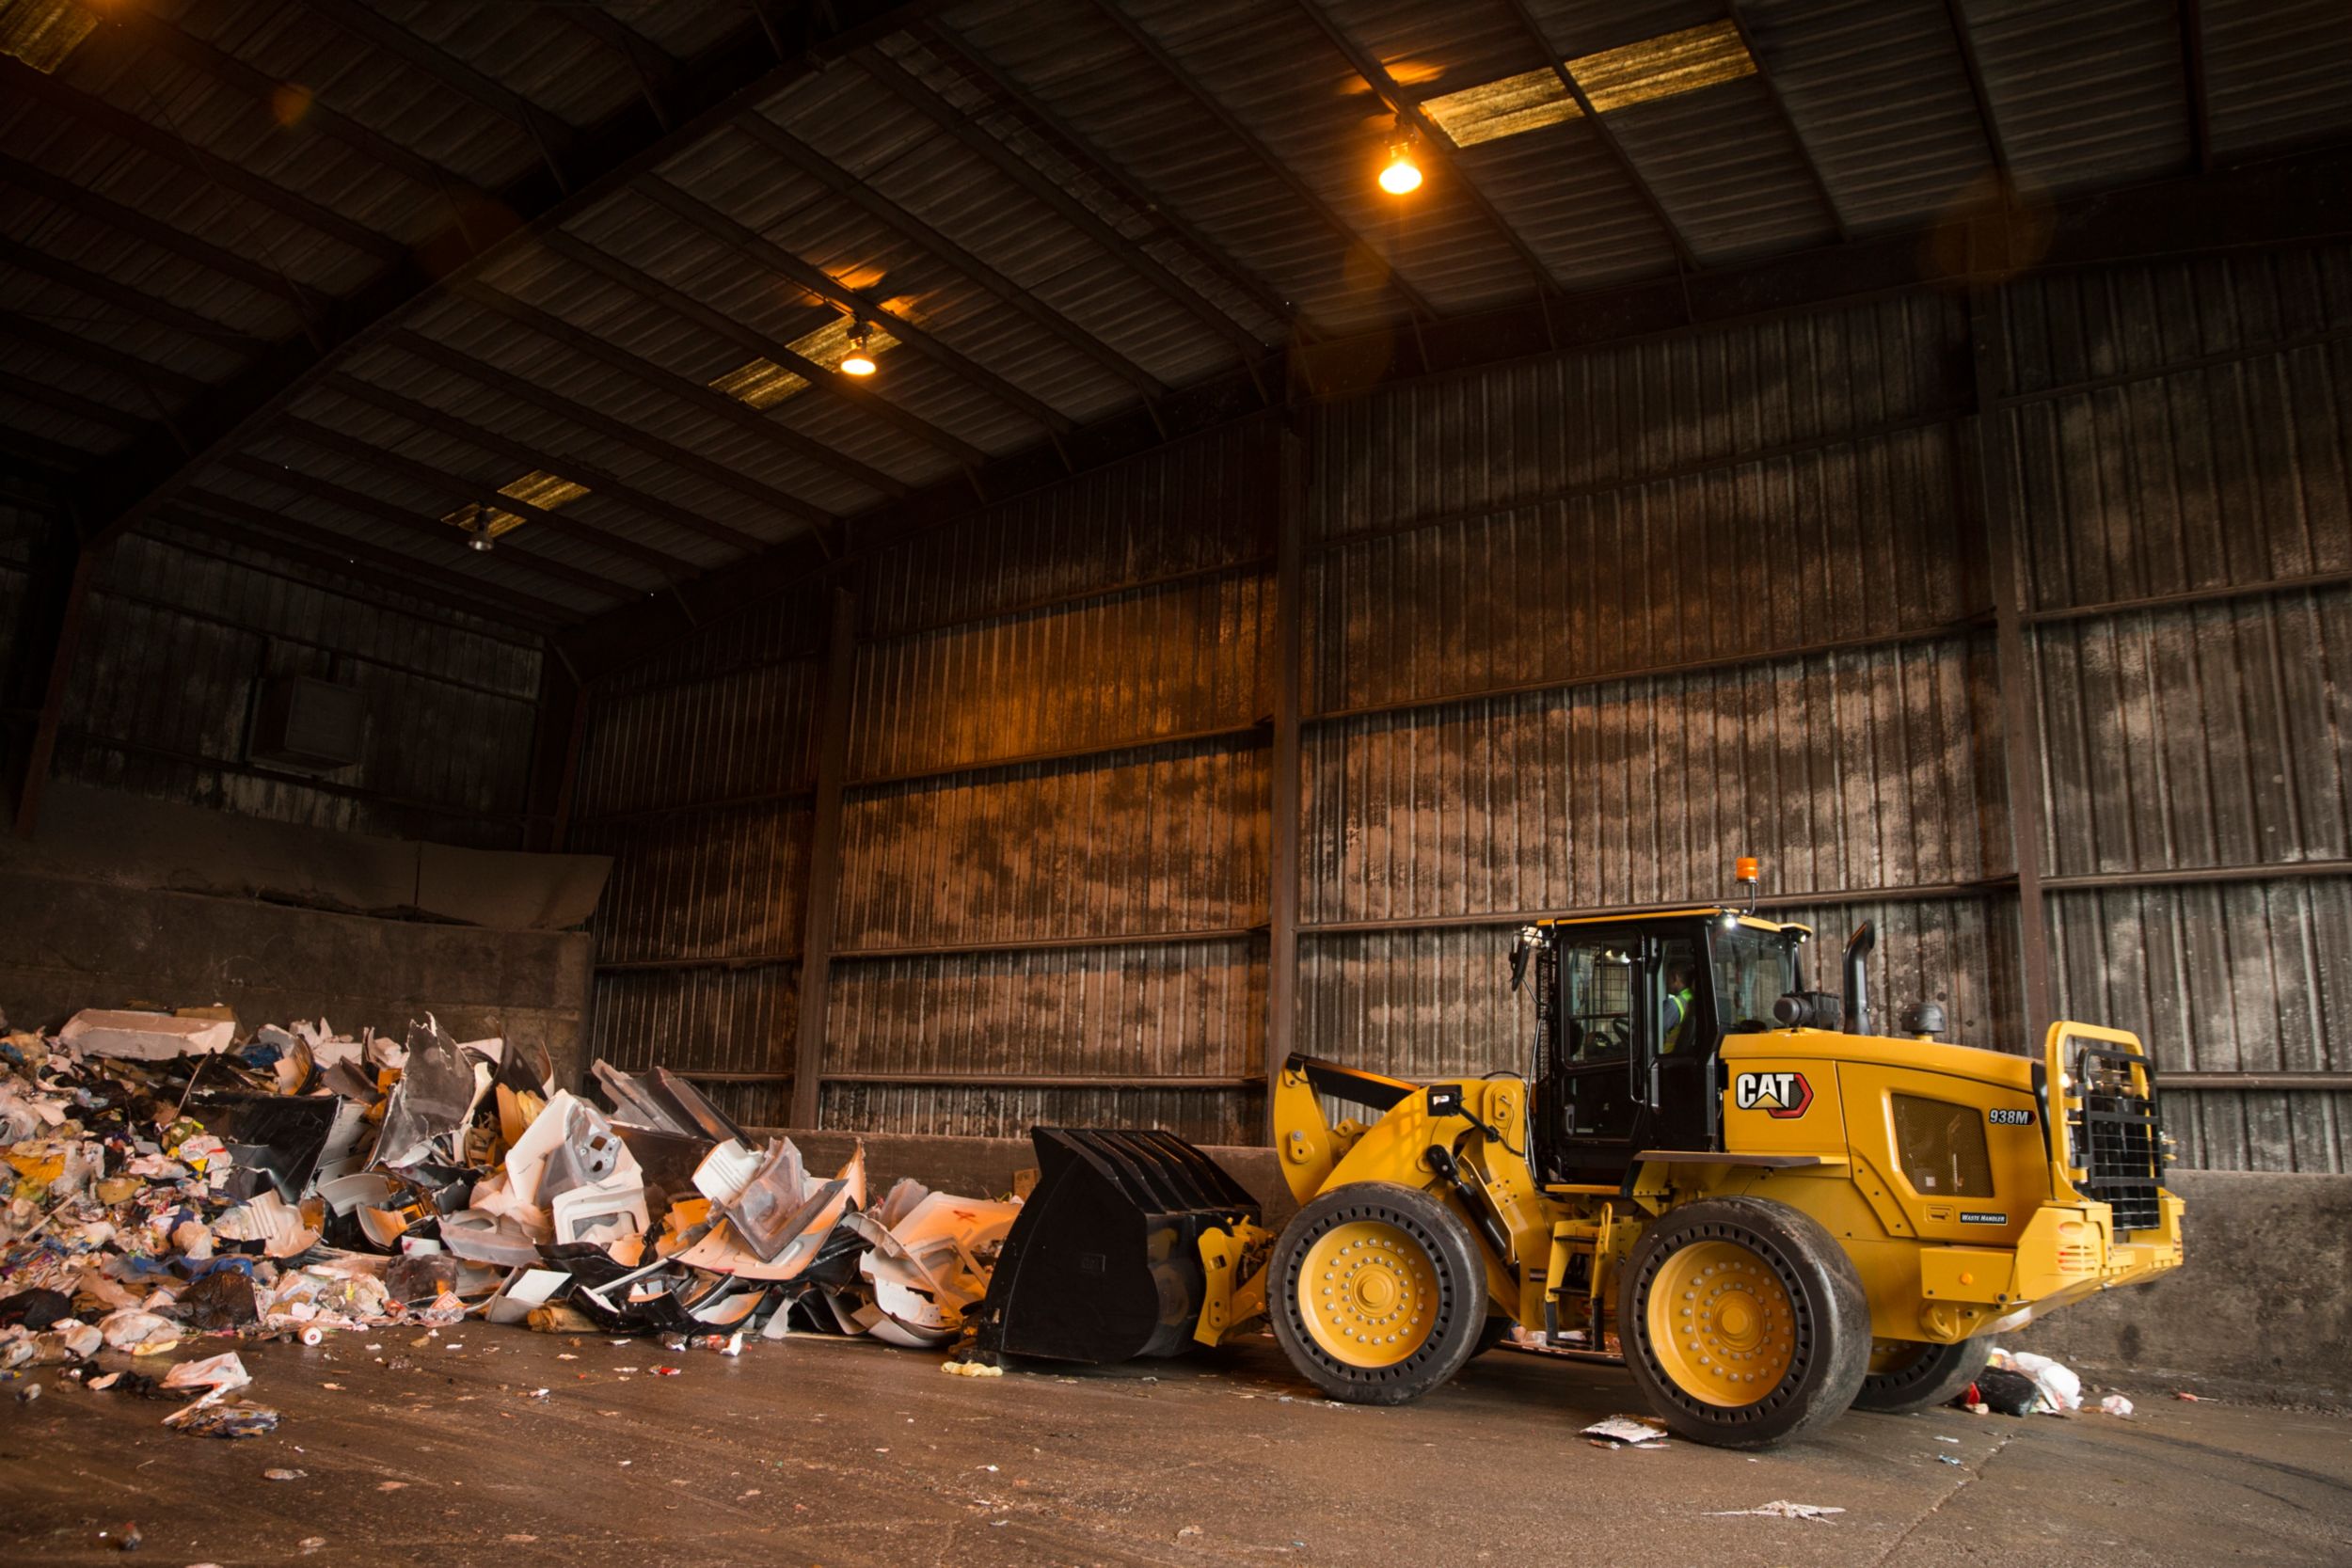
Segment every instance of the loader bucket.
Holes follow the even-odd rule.
[[[1259,1218],[1258,1202],[1198,1148],[1166,1132],[1032,1128],[1039,1164],[1039,1182],[1009,1231],[983,1302],[974,1314],[981,1355],[1011,1354],[1100,1365],[1178,1353],[1192,1343],[1206,1288],[1198,1244],[1202,1231]]]

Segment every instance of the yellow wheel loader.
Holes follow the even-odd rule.
[[[1041,1173],[977,1314],[977,1352],[1102,1363],[1224,1341],[1264,1319],[1295,1369],[1333,1400],[1395,1404],[1436,1387],[1518,1326],[1555,1350],[1621,1360],[1674,1433],[1715,1445],[1765,1446],[1818,1428],[1851,1406],[1898,1413],[1947,1402],[1982,1369],[1989,1337],[2086,1295],[2179,1266],[2181,1202],[2161,1184],[2165,1154],[2148,1054],[2130,1034],[2068,1022],[2051,1027],[2037,1058],[1939,1042],[1940,1008],[1914,1007],[1901,1036],[1873,1035],[1863,964],[1874,937],[1867,923],[1846,948],[1842,997],[1807,989],[1803,963],[1810,930],[1756,917],[1749,906],[1539,923],[1520,932],[1510,961],[1514,989],[1533,977],[1538,1024],[1527,1069],[1419,1085],[1303,1056],[1287,1062],[1273,1089],[1277,1152],[1298,1212],[1273,1237],[1250,1196],[1198,1149],[1166,1133],[1036,1129]],[[1332,1122],[1333,1100],[1373,1114]]]

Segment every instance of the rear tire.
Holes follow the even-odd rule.
[[[1948,1344],[1875,1340],[1869,1369],[1854,1402],[1854,1408],[1883,1413],[1902,1414],[1947,1404],[1976,1380],[1986,1366],[1992,1345],[1988,1338],[1980,1337]]]
[[[1474,1342],[1470,1354],[1471,1360],[1482,1355],[1509,1339],[1517,1324],[1514,1320],[1506,1316],[1492,1315],[1486,1318]]]
[[[1486,1278],[1482,1256],[1466,1224],[1423,1192],[1387,1182],[1356,1182],[1326,1193],[1300,1209],[1278,1240],[1270,1264],[1269,1314],[1277,1339],[1295,1369],[1332,1400],[1369,1404],[1401,1404],[1451,1379],[1470,1358],[1488,1320]]]
[[[1672,1432],[1694,1441],[1733,1448],[1761,1447],[1810,1433],[1850,1408],[1868,1370],[1871,1339],[1867,1304],[1857,1270],[1821,1225],[1801,1212],[1764,1199],[1734,1197],[1704,1200],[1671,1211],[1647,1228],[1628,1260],[1619,1299],[1619,1332],[1629,1370]]]

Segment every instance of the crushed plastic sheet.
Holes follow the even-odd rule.
[[[1817,1505],[1782,1500],[1773,1500],[1751,1509],[1711,1512],[1708,1516],[1724,1517],[1739,1516],[1757,1516],[1835,1522],[1830,1516],[1846,1513],[1843,1507]]]
[[[1628,1415],[1614,1415],[1581,1429],[1580,1434],[1598,1447],[1611,1448],[1661,1444],[1668,1438],[1669,1433],[1663,1421],[1649,1417]]]

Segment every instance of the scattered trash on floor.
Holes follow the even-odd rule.
[[[1781,1500],[1774,1500],[1752,1509],[1712,1512],[1707,1516],[1761,1516],[1834,1522],[1829,1516],[1846,1513],[1843,1507],[1816,1505]]]
[[[1614,1415],[1581,1429],[1580,1434],[1598,1448],[1636,1447],[1662,1445],[1668,1437],[1668,1430],[1661,1420],[1643,1416]]]
[[[2081,1409],[2082,1382],[2077,1374],[2054,1359],[2031,1353],[2010,1353],[1995,1347],[1990,1352],[1988,1368],[2021,1374],[2032,1380],[2036,1393],[2035,1410],[2049,1414],[2067,1414]]]
[[[2101,1399],[2097,1407],[2103,1413],[2113,1417],[2127,1418],[2133,1416],[2135,1409],[2133,1402],[2128,1397],[2118,1394],[2109,1394]]]
[[[465,1337],[440,1333],[473,1319],[556,1333],[664,1337],[668,1349],[740,1355],[747,1341],[805,1332],[933,1349],[953,1345],[981,1297],[1020,1202],[941,1195],[907,1180],[869,1201],[863,1147],[831,1178],[813,1175],[788,1138],[755,1142],[689,1082],[658,1068],[637,1076],[599,1062],[593,1075],[611,1110],[553,1086],[545,1051],[497,1038],[457,1042],[429,1014],[402,1037],[340,1035],[324,1020],[242,1033],[222,1008],[188,1013],[82,1012],[56,1035],[0,1033],[0,1372],[55,1365],[83,1389],[190,1401],[167,1420],[178,1432],[235,1439],[273,1430],[278,1412],[228,1395],[253,1381],[233,1352],[162,1368],[156,1360],[215,1337],[325,1344],[332,1330],[413,1324],[450,1354],[469,1353]],[[159,1376],[94,1362],[104,1352],[154,1367]],[[997,1375],[994,1367],[954,1366],[960,1375]]]
[[[1949,1465],[1961,1466],[1964,1464],[1960,1458],[1952,1456],[1939,1454],[1935,1456],[1940,1463]]]
[[[2177,1401],[2191,1402],[2201,1402],[2201,1396],[2185,1391],[2175,1391],[2172,1397]]]

